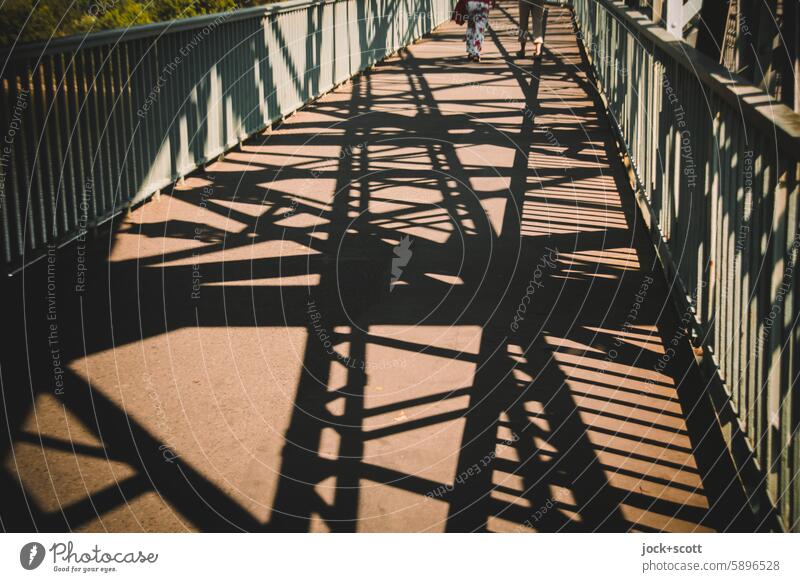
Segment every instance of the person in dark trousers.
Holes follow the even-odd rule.
[[[537,59],[541,57],[544,40],[543,35],[544,0],[519,0],[519,8],[520,28],[519,32],[520,48],[517,54],[522,59],[525,55],[525,51],[528,34],[529,20],[532,20],[532,39],[534,47],[533,56]]]

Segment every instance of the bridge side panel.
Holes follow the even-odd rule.
[[[275,5],[115,31],[18,47],[0,56],[0,186],[0,256],[6,270],[12,272],[47,252],[47,247],[77,238],[134,204],[144,200],[259,131],[449,19],[453,0],[295,0]]]
[[[800,148],[798,116],[782,105],[771,103],[768,96],[720,67],[648,21],[645,16],[613,0],[573,0],[576,25],[619,140],[630,161],[633,187],[675,297],[681,319],[697,348],[698,360],[710,379],[711,395],[724,433],[756,513],[761,515],[767,527],[797,529],[800,518],[797,478],[800,467],[800,415],[798,411],[798,261],[800,254],[798,175]]]

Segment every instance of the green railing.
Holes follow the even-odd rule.
[[[800,154],[800,117],[667,32],[621,2],[606,0],[573,0],[576,23],[618,137],[629,158],[637,197],[687,326],[709,385],[684,388],[708,391],[753,507],[766,527],[797,529],[800,516],[800,452],[798,375],[800,371],[800,328],[798,321],[798,173]]]
[[[40,255],[50,244],[62,244],[159,191],[254,134],[424,34],[450,17],[453,0],[296,0],[261,7],[26,45],[0,51],[0,160],[0,261],[10,272]]]

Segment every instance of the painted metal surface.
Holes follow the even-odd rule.
[[[41,255],[48,245],[64,243],[165,187],[308,102],[428,32],[449,18],[453,0],[296,0],[267,6],[26,45],[0,51],[0,126],[7,133],[0,138],[0,216],[2,262],[9,271]]]
[[[610,0],[574,0],[576,23],[613,121],[629,155],[645,216],[669,278],[703,360],[718,375],[724,394],[716,399],[721,418],[728,407],[735,421],[725,429],[733,450],[740,436],[749,450],[735,454],[744,470],[749,462],[757,467],[756,476],[745,477],[755,510],[766,517],[771,511],[759,497],[774,505],[785,529],[797,529],[800,516],[800,488],[797,483],[800,458],[798,375],[800,371],[797,266],[800,243],[798,224],[798,161],[800,157],[800,117],[676,39],[638,13]]]

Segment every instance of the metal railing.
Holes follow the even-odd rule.
[[[243,140],[428,32],[451,16],[452,0],[296,0],[266,6],[14,47],[0,51],[0,160],[0,261],[10,272],[43,252],[47,246],[70,240],[159,191]]]
[[[646,16],[612,0],[573,0],[576,24],[614,127],[630,161],[633,186],[680,309],[710,385],[695,388],[708,391],[753,507],[769,527],[797,529],[800,516],[800,452],[798,375],[800,371],[800,338],[798,284],[798,161],[800,157],[800,117],[649,21]]]

